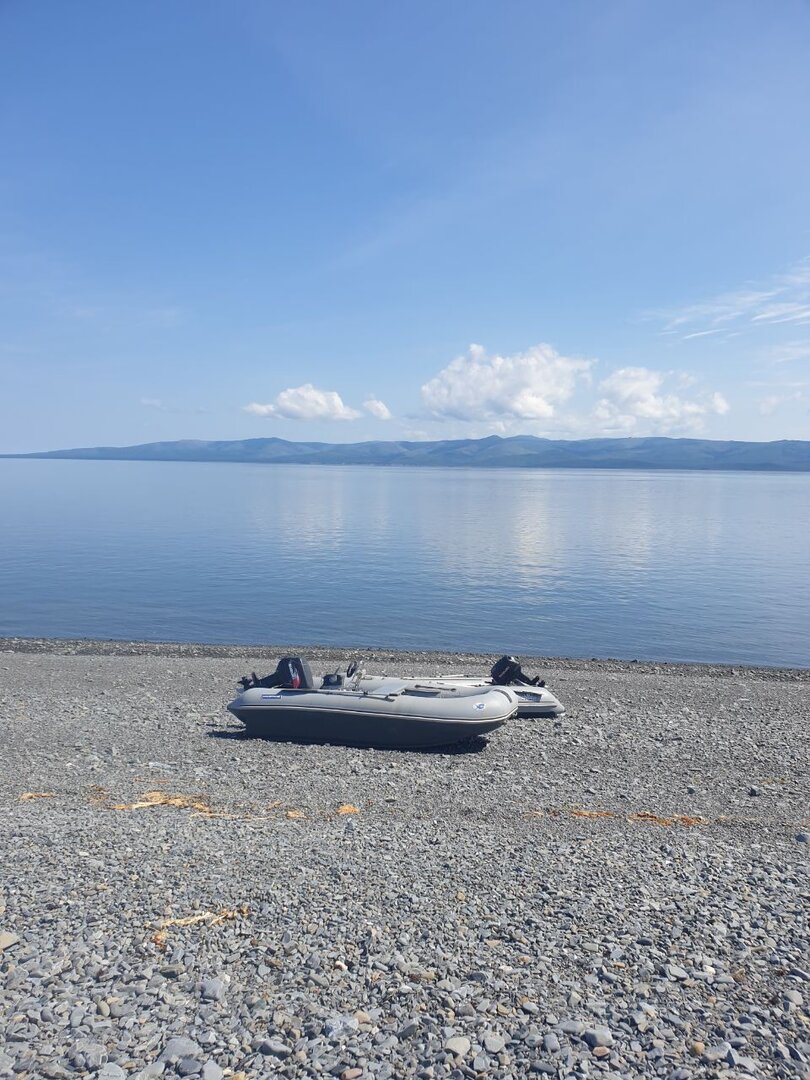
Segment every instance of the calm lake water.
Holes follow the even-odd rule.
[[[0,465],[0,636],[77,637],[243,643],[305,643],[527,654],[810,666],[810,474],[676,473],[555,470],[480,470],[1,460]]]

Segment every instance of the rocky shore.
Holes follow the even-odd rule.
[[[808,926],[810,672],[524,658],[524,668],[542,674],[568,711],[556,721],[514,721],[480,745],[452,753],[419,754],[249,741],[224,708],[241,673],[267,670],[290,646],[258,649],[111,642],[0,641],[0,792],[4,819],[0,844],[0,1078],[268,1077],[558,1077],[587,1078],[810,1077],[810,950]],[[368,651],[367,669],[414,674],[485,669],[494,658]],[[300,647],[318,673],[344,665],[352,654]]]

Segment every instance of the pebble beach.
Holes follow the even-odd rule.
[[[567,710],[559,719],[512,721],[485,740],[454,751],[418,753],[276,743],[247,738],[225,708],[242,673],[270,671],[281,654],[304,654],[317,674],[345,666],[354,652],[286,646],[259,648],[7,639],[0,642],[0,800],[0,1078],[131,1078],[410,1077],[709,1078],[810,1077],[810,953],[807,870],[810,853],[810,671],[521,657],[526,672],[539,672]],[[487,671],[496,657],[368,650],[359,655],[368,671],[413,675]]]

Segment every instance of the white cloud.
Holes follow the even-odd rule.
[[[498,421],[519,420],[547,420],[555,415],[555,407],[571,396],[579,379],[587,378],[593,361],[563,357],[548,344],[539,344],[522,353],[505,356],[488,356],[481,345],[471,345],[467,355],[458,357],[421,388],[423,400],[433,416],[467,421],[489,419]]]
[[[363,402],[363,408],[371,415],[380,420],[390,420],[392,417],[392,413],[386,404],[379,399],[369,398]]]
[[[684,335],[682,340],[688,340],[722,333],[723,331],[719,329],[711,329],[707,330],[697,331]],[[673,333],[673,331],[669,330],[665,333]]]
[[[726,398],[720,392],[714,392],[710,398],[710,406],[709,411],[719,415],[726,415],[730,410],[730,406]]]
[[[759,412],[763,415],[771,415],[782,405],[788,402],[796,400],[801,400],[803,396],[801,391],[797,391],[791,394],[775,395],[769,395],[759,401]]]
[[[334,391],[324,391],[308,383],[299,387],[286,389],[279,393],[273,402],[268,404],[251,403],[243,407],[244,411],[261,417],[277,417],[298,420],[353,420],[362,415],[358,411],[345,405],[338,393]]]
[[[756,323],[761,322],[779,323],[790,322],[804,323],[810,320],[810,307],[805,303],[794,303],[776,303],[765,306],[760,312],[752,316],[752,322]]]
[[[810,360],[810,341],[794,341],[785,343],[772,349],[769,356],[770,362],[774,364],[787,363],[799,360]]]
[[[182,406],[167,405],[161,399],[146,397],[142,397],[139,402],[141,406],[158,411],[174,415],[203,415],[208,413],[208,409],[204,407],[188,405]]]
[[[810,323],[810,258],[805,258],[785,273],[776,275],[760,286],[748,285],[701,302],[674,309],[649,313],[664,322],[664,333],[683,333],[684,340],[735,329],[748,329],[785,323],[800,325]]]
[[[609,430],[631,433],[639,429],[651,430],[660,434],[676,431],[695,432],[701,430],[708,414],[725,415],[731,408],[722,394],[716,392],[688,398],[668,390],[665,386],[666,380],[672,380],[681,387],[683,383],[675,372],[664,373],[641,367],[627,367],[615,371],[600,383],[599,389],[603,396],[598,402],[594,412],[595,418]]]

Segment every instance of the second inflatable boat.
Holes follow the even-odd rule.
[[[426,749],[459,743],[496,730],[517,714],[518,699],[511,689],[498,686],[439,685],[395,678],[379,678],[364,686],[364,680],[329,674],[317,687],[307,661],[297,657],[282,658],[274,674],[259,680],[255,675],[242,680],[243,691],[227,708],[243,723],[248,734],[284,741],[317,742],[405,749]]]

